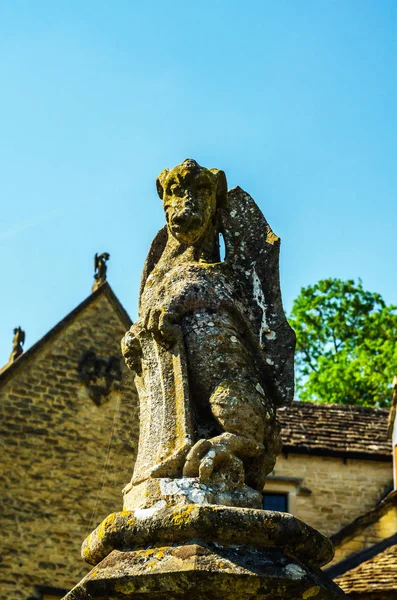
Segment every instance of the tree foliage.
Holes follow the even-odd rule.
[[[364,290],[360,279],[357,284],[353,280],[328,279],[320,280],[317,284],[303,288],[294,302],[290,322],[297,335],[297,393],[300,400],[342,404],[354,404],[384,407],[390,404],[392,378],[397,374],[397,320],[396,307],[386,305],[381,295]]]

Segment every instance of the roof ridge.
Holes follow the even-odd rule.
[[[294,400],[291,405],[283,406],[278,410],[287,410],[291,408],[298,408],[299,406],[306,407],[311,407],[315,406],[317,410],[318,409],[322,409],[326,410],[330,408],[334,408],[340,410],[350,412],[356,411],[361,412],[366,412],[370,413],[376,411],[380,411],[384,412],[388,414],[390,409],[382,407],[374,407],[364,406],[352,404],[340,404],[320,402],[312,402],[306,401]]]
[[[0,372],[0,386],[12,376],[17,369],[34,355],[45,343],[51,339],[93,302],[97,300],[101,295],[105,295],[111,303],[114,309],[118,312],[119,316],[124,322],[128,329],[133,322],[113,291],[109,283],[106,281],[94,291],[49,330],[27,350],[8,366],[6,364]]]
[[[335,565],[325,570],[332,579],[334,579],[341,576],[359,567],[364,563],[372,560],[377,556],[393,548],[397,543],[397,533],[396,533],[374,544],[368,548],[366,548],[341,561]]]

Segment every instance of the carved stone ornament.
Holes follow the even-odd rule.
[[[120,363],[120,358],[113,356],[106,359],[98,357],[93,350],[88,350],[82,357],[78,365],[79,380],[87,387],[90,398],[98,405],[103,404],[108,398],[109,394],[113,391],[118,391],[121,387],[122,375]]]
[[[186,160],[174,169],[162,171],[157,180],[157,191],[163,203],[167,225],[155,236],[144,267],[140,291],[139,318],[123,339],[122,350],[128,366],[136,373],[135,380],[140,400],[140,439],[132,486],[151,478],[198,478],[200,483],[241,490],[244,485],[261,492],[267,474],[272,470],[280,447],[279,428],[276,417],[276,407],[292,401],[294,384],[293,365],[295,338],[283,312],[279,282],[278,260],[280,243],[252,198],[238,187],[228,193],[224,172],[199,166],[194,160]],[[226,258],[220,261],[219,236],[224,238]]]
[[[9,358],[9,364],[13,362],[20,356],[23,354],[23,346],[25,342],[25,331],[22,330],[20,326],[13,329],[14,334],[13,339],[12,351]]]
[[[100,287],[107,279],[107,262],[110,258],[110,254],[106,252],[99,255],[96,253],[94,257],[94,271],[95,269],[94,278],[94,283],[92,287],[92,291],[94,291]]]

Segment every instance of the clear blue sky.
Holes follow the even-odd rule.
[[[89,294],[92,282],[94,252],[110,251],[109,282],[133,319],[136,315],[139,276],[150,241],[163,222],[162,207],[155,191],[155,177],[165,167],[171,167],[190,156],[205,166],[225,169],[231,187],[239,184],[256,199],[276,233],[282,237],[282,289],[287,312],[301,287],[327,277],[362,278],[365,288],[382,293],[387,303],[397,303],[396,247],[397,45],[397,2],[393,0],[261,0],[139,1],[130,0],[0,0],[0,75],[1,79],[0,190],[1,303],[0,318],[0,364],[6,363],[10,351],[13,326],[20,325],[27,331],[27,349]]]

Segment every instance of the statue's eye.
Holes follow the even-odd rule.
[[[182,186],[178,184],[174,184],[170,186],[170,189],[171,195],[178,196],[178,197],[182,196],[183,192]]]

